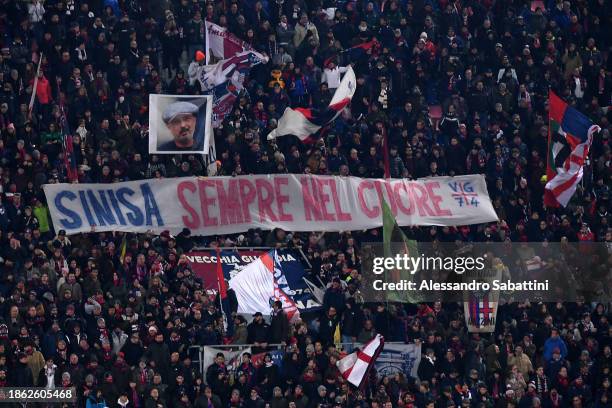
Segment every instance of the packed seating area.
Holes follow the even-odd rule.
[[[467,333],[461,303],[365,303],[358,297],[362,242],[382,242],[382,228],[338,233],[249,230],[237,235],[197,236],[186,228],[178,234],[139,234],[95,231],[71,235],[53,226],[42,185],[57,183],[101,183],[191,176],[299,173],[321,175],[406,178],[484,174],[499,222],[455,227],[404,227],[407,236],[425,242],[604,242],[612,260],[611,194],[612,6],[604,0],[48,0],[2,0],[0,16],[0,387],[76,387],[78,407],[197,408],[512,408],[610,407],[611,402],[612,334],[609,303],[515,303],[500,305],[494,334]],[[187,69],[205,43],[205,20],[221,25],[270,59],[252,69],[231,111],[214,130],[217,159],[210,164],[199,154],[149,154],[149,94],[200,95],[200,84],[189,80]],[[217,297],[206,292],[185,255],[196,247],[268,247],[302,250],[311,265],[307,274],[326,285],[322,308],[291,323],[277,306],[272,317],[235,315],[235,303],[221,313]],[[548,95],[551,90],[600,126],[584,165],[584,175],[567,207],[550,208],[543,205],[548,149]],[[361,388],[346,383],[335,363],[347,352],[333,338],[339,325],[344,346],[366,342],[379,332],[389,341],[422,345],[417,377],[403,371],[389,376],[372,370]],[[292,136],[267,139],[286,107],[322,110],[329,104],[346,66],[356,72],[357,88],[349,108],[307,144]],[[190,346],[251,345],[254,354],[282,350],[282,369],[268,357],[254,365],[246,356],[232,370],[220,357],[201,373]],[[68,151],[78,173],[72,178],[66,164]]]

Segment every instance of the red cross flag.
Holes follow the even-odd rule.
[[[374,338],[364,345],[362,349],[348,355],[337,362],[338,368],[345,379],[356,387],[360,387],[367,375],[370,368],[374,363],[384,346],[384,338],[378,333]]]

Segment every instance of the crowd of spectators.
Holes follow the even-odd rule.
[[[507,304],[499,309],[496,332],[490,335],[467,334],[461,304],[363,305],[357,295],[361,242],[381,240],[381,230],[327,234],[253,230],[237,236],[192,237],[188,229],[177,235],[129,235],[127,253],[120,257],[123,234],[99,232],[69,236],[53,229],[41,185],[67,181],[60,117],[66,112],[80,182],[107,182],[207,174],[200,155],[148,155],[148,94],[199,94],[200,88],[185,77],[186,68],[205,41],[204,19],[221,25],[270,57],[270,63],[253,68],[244,92],[216,132],[216,175],[303,173],[383,177],[385,151],[388,147],[390,176],[407,178],[484,173],[500,223],[452,228],[407,228],[409,235],[427,241],[597,241],[612,244],[610,221],[611,153],[610,139],[612,6],[605,0],[239,0],[1,0],[0,5],[0,347],[0,386],[77,387],[79,407],[331,408],[564,407],[610,407],[611,332],[608,303]],[[217,301],[206,294],[183,254],[196,246],[285,246],[302,248],[312,264],[312,272],[328,284],[322,311],[290,325],[282,312],[275,313],[269,325],[259,316],[249,323],[232,315],[232,333],[226,333]],[[600,124],[579,188],[567,209],[546,209],[542,202],[547,153],[547,97],[550,89]],[[339,377],[333,334],[339,323],[345,342],[367,341],[376,331],[395,341],[422,342],[418,381],[406,372],[384,377],[373,371],[365,386],[358,390]],[[266,140],[286,106],[327,107],[340,78],[339,71],[351,63],[359,81],[351,107],[310,145],[291,137]],[[255,368],[246,356],[237,371],[230,374],[220,357],[205,374],[192,361],[188,346],[253,343],[261,351],[279,342],[287,354],[281,371],[268,359]],[[341,51],[375,39],[375,47],[361,54]],[[39,57],[42,61],[32,111],[28,110]]]

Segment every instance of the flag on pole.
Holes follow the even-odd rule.
[[[230,81],[236,86],[242,85],[251,68],[256,65],[263,63],[267,63],[269,59],[264,55],[255,51],[242,51],[215,64],[197,67],[189,74],[196,78],[200,83],[203,91],[209,91],[218,86]]]
[[[496,323],[496,318],[499,302],[500,290],[493,288],[492,284],[495,280],[500,281],[504,278],[504,273],[505,267],[502,261],[498,262],[493,257],[493,268],[487,268],[485,272],[474,269],[466,271],[462,276],[462,282],[473,282],[488,283],[490,289],[484,289],[473,291],[463,290],[465,324],[469,333],[490,333],[495,331]],[[535,278],[532,270],[529,275]]]
[[[380,353],[384,347],[384,339],[379,333],[374,338],[364,345],[362,349],[348,355],[337,362],[337,366],[340,372],[345,379],[356,387],[360,387],[364,380],[365,380],[370,369],[374,364]]]
[[[315,284],[305,277],[304,276],[303,280],[306,285],[307,285],[315,299],[320,303],[323,304],[324,300],[324,298],[325,290]]]
[[[120,249],[120,263],[123,264],[127,250],[127,234],[126,232],[123,236]]]
[[[205,54],[206,60],[206,64],[209,64],[211,54],[219,59],[226,59],[231,57],[238,53],[247,50],[252,50],[252,47],[247,43],[228,31],[227,28],[218,25],[208,21],[205,21],[206,36],[205,43],[206,50]]]
[[[249,264],[229,281],[229,287],[234,290],[238,302],[238,313],[252,314],[259,312],[266,315],[270,314],[271,306],[277,300],[281,301],[283,309],[287,315],[289,320],[293,321],[299,317],[299,311],[296,304],[287,291],[290,291],[282,265],[279,260],[276,250],[270,250],[254,261]]]
[[[387,203],[383,198],[382,203],[383,225],[383,248],[385,257],[393,257],[397,254],[412,254],[418,256],[418,246],[416,241],[408,239],[397,223],[392,211]],[[387,302],[404,302],[419,303],[420,297],[416,292],[399,290],[401,291],[387,290],[385,293]],[[399,282],[402,280],[412,280],[414,275],[409,271],[404,269],[398,270],[391,270],[386,272],[386,282]]]
[[[343,66],[356,61],[360,59],[365,56],[369,52],[374,53],[374,51],[380,47],[380,43],[375,39],[359,44],[355,46],[342,51],[337,55],[332,56],[328,58],[324,61],[324,66],[327,66],[327,64],[335,59],[338,59],[338,64]]]
[[[225,118],[232,110],[236,100],[237,100],[240,92],[243,88],[243,83],[235,84],[228,80],[224,83],[216,87],[212,90],[213,100],[212,124],[215,128],[220,126]]]
[[[348,68],[328,107],[322,112],[318,112],[313,109],[307,108],[286,108],[282,116],[278,121],[277,128],[272,131],[268,136],[268,141],[280,136],[291,135],[296,135],[303,143],[313,134],[336,119],[341,113],[343,109],[349,105],[357,87],[355,74],[351,66]]]
[[[64,164],[66,171],[66,175],[67,179],[71,182],[78,182],[78,176],[72,136],[69,131],[68,125],[63,107],[61,109],[60,126],[62,133],[62,143],[64,155]]]
[[[338,346],[339,345],[342,343],[342,338],[341,333],[340,324],[337,324],[334,333],[333,338],[334,344]]]
[[[216,267],[216,273],[219,290],[220,298],[222,300],[227,298],[227,289],[222,267],[221,258],[221,252],[219,248],[217,248],[216,253],[217,260]]]
[[[352,59],[358,58],[362,53],[366,53],[371,50],[373,50],[381,46],[377,39],[374,38],[373,40],[359,44],[342,52],[346,54]]]
[[[547,183],[545,187],[544,204],[551,207],[567,206],[583,176],[583,167],[588,155],[594,134],[600,131],[600,127],[593,123],[588,117],[566,103],[553,92],[549,90],[549,126],[547,164]]]
[[[498,301],[493,301],[489,293],[482,295],[470,293],[468,302],[464,302],[464,311],[467,329],[469,333],[489,333],[495,330]]]
[[[232,110],[234,104],[244,87],[244,83],[252,67],[261,63],[266,63],[269,59],[264,55],[255,51],[245,50],[212,65],[201,66],[195,63],[191,64],[188,71],[189,82],[194,84],[197,79],[201,86],[202,92],[213,96],[213,105],[211,121],[211,127],[219,127],[225,118]],[[206,154],[206,165],[209,175],[213,175],[216,170],[214,163],[216,159],[216,148],[214,138],[211,136]]]
[[[213,95],[213,109],[211,121],[214,127],[220,126],[226,115],[230,113],[240,93],[244,88],[244,83],[249,74],[251,68],[256,65],[263,63],[267,63],[268,58],[262,54],[255,51],[243,51],[212,65],[201,66],[197,64],[191,64],[188,72],[190,83],[195,83],[196,80],[200,83],[202,91],[206,94]]]
[[[227,332],[228,326],[229,328],[228,322],[227,315],[223,306],[224,301],[227,299],[227,288],[223,272],[221,261],[221,253],[220,248],[217,247],[216,252],[217,259],[216,270],[217,280],[218,284],[219,298],[220,310],[222,314],[223,318],[224,332]]]

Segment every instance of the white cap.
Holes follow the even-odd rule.
[[[179,101],[180,102],[175,102],[167,106],[163,113],[162,118],[165,123],[168,123],[173,120],[176,116],[184,114],[191,114],[195,115],[198,111],[198,107],[194,104],[189,102],[185,102]]]

